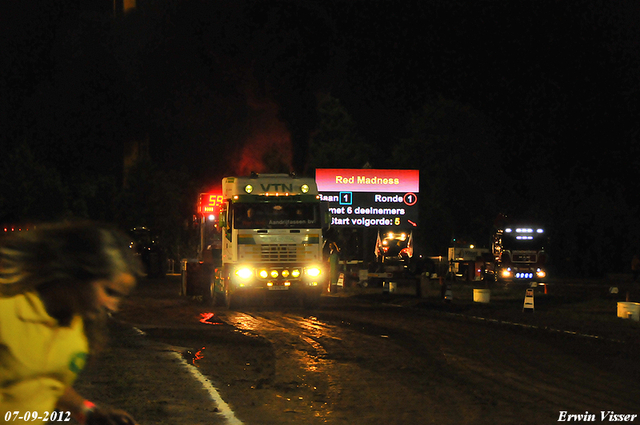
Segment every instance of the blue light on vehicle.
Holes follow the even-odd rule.
[[[516,231],[518,233],[533,233],[533,229],[529,228],[517,228]]]

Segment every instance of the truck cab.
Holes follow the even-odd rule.
[[[248,177],[227,177],[222,180],[223,202],[220,212],[219,226],[222,233],[222,265],[216,269],[212,296],[232,308],[240,306],[245,298],[253,295],[264,296],[277,293],[299,298],[307,308],[316,306],[320,300],[322,290],[327,287],[329,275],[324,269],[322,253],[323,239],[322,233],[324,221],[315,179],[283,174],[253,174]]]
[[[492,241],[492,252],[495,260],[493,271],[496,280],[501,282],[518,281],[537,281],[546,278],[546,264],[547,256],[545,249],[547,239],[544,228],[521,223],[514,225],[508,225],[496,229]]]

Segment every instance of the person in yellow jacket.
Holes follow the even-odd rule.
[[[85,425],[136,425],[135,420],[125,411],[95,405],[78,394],[72,386],[77,375],[83,368],[89,353],[99,350],[104,341],[104,329],[108,312],[117,311],[119,303],[133,288],[141,269],[123,234],[106,225],[89,222],[41,226],[32,230],[0,239],[0,420],[36,423],[74,420]]]

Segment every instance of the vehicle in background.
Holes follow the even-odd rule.
[[[418,265],[413,263],[413,236],[412,232],[396,231],[378,232],[375,249],[376,261],[374,270],[368,272],[368,280],[373,285],[377,285],[381,283],[385,291],[389,290],[390,282],[405,278],[414,275]],[[419,269],[423,266],[419,264]]]
[[[527,222],[517,221],[512,221],[498,224],[493,235],[491,249],[494,259],[487,269],[487,274],[495,280],[500,282],[521,281],[537,281],[546,278],[546,268],[547,256],[545,249],[547,237],[543,228]]]
[[[389,231],[382,235],[378,232],[375,251],[377,264],[378,262],[383,269],[391,267],[404,268],[408,267],[413,255],[413,243],[412,232],[407,232]]]
[[[154,278],[165,277],[167,270],[167,263],[166,254],[163,248],[148,228],[144,227],[135,227],[129,231],[129,236],[131,237],[130,248],[139,256],[145,272],[149,278]]]
[[[448,268],[447,279],[456,280],[460,279],[466,281],[481,281],[485,279],[487,266],[491,267],[493,260],[490,250],[485,248],[477,248],[473,245],[464,245],[457,244],[448,248]]]

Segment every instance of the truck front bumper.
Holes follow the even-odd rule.
[[[324,280],[326,281],[325,274],[320,266],[312,265],[303,266],[299,265],[286,266],[278,265],[262,265],[258,266],[246,265],[241,265],[234,268],[231,272],[229,277],[231,285],[237,288],[246,288],[263,289],[272,291],[305,290],[317,288],[321,288]]]
[[[527,268],[509,267],[499,269],[498,274],[498,280],[513,280],[526,281],[530,280],[543,279],[546,277],[546,273],[543,269],[539,268]]]

